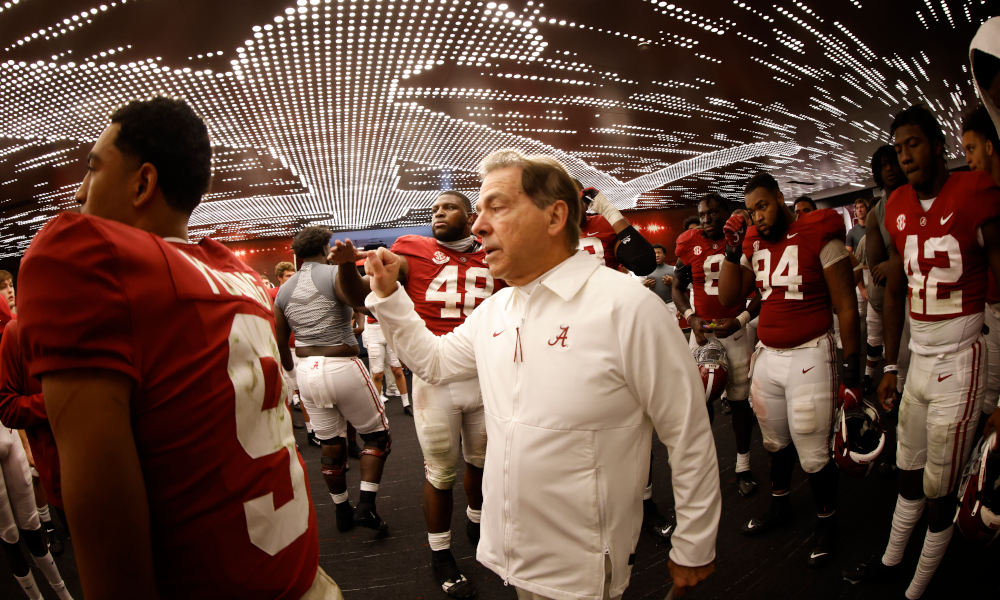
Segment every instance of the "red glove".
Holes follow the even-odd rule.
[[[858,406],[863,398],[861,387],[849,388],[842,383],[841,382],[839,390],[839,404],[845,411],[850,410]]]
[[[734,248],[742,249],[742,243],[745,236],[747,225],[745,218],[740,214],[733,214],[727,221],[724,227],[724,232],[726,244]]]

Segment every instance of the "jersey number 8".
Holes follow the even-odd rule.
[[[462,311],[467,318],[474,311],[476,298],[486,299],[492,295],[494,286],[494,281],[487,268],[477,267],[469,267],[466,272],[464,293],[458,291],[458,265],[448,265],[442,269],[429,285],[424,299],[429,302],[444,302],[445,306],[441,310],[441,318],[462,318]],[[479,278],[485,279],[485,286],[479,288],[476,284]],[[463,303],[463,309],[458,308],[459,303]]]
[[[229,352],[228,369],[235,392],[235,409],[237,437],[244,450],[253,460],[281,453],[288,453],[292,493],[292,499],[279,508],[275,508],[274,491],[243,502],[250,542],[273,557],[307,531],[309,522],[309,500],[306,489],[305,476],[297,455],[290,414],[284,403],[285,383],[280,371],[278,347],[269,323],[261,317],[245,314],[236,314],[229,337]]]

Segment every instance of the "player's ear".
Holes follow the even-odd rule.
[[[779,190],[776,195],[777,203],[778,201],[779,206],[785,204],[785,200],[782,192]]]
[[[136,172],[135,186],[134,190],[133,203],[134,207],[137,208],[144,206],[153,196],[157,187],[158,175],[156,168],[150,163],[143,163]]]
[[[985,143],[984,147],[988,156],[993,156],[994,154],[994,146],[992,140],[987,139]]]

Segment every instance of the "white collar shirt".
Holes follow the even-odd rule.
[[[505,288],[484,301],[460,327],[440,338],[428,331],[402,287],[384,300],[370,293],[366,303],[381,324],[388,344],[421,379],[432,384],[461,380],[478,374],[484,403],[488,441],[484,469],[482,523],[477,559],[513,586],[558,600],[600,600],[603,596],[606,554],[612,567],[611,597],[625,592],[642,520],[642,496],[647,480],[653,427],[668,449],[677,518],[670,556],[678,565],[701,566],[714,561],[721,500],[716,452],[705,406],[704,386],[686,341],[663,302],[631,277],[597,264],[589,254],[579,252],[525,288]]]

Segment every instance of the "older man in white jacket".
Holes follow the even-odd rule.
[[[379,320],[388,343],[425,382],[442,383],[479,375],[485,408],[488,439],[483,487],[484,497],[478,560],[515,587],[521,599],[598,600],[617,598],[626,590],[642,520],[642,497],[648,474],[652,427],[668,448],[677,517],[669,565],[677,596],[712,572],[721,500],[715,447],[708,421],[701,378],[681,332],[663,303],[628,276],[600,266],[586,253],[577,253],[581,204],[576,187],[558,161],[508,150],[492,154],[482,165],[483,182],[473,231],[482,238],[491,275],[513,285],[487,299],[454,332],[440,338],[429,333],[397,279],[398,258],[384,248],[369,255],[367,266],[373,292],[365,302]]]

